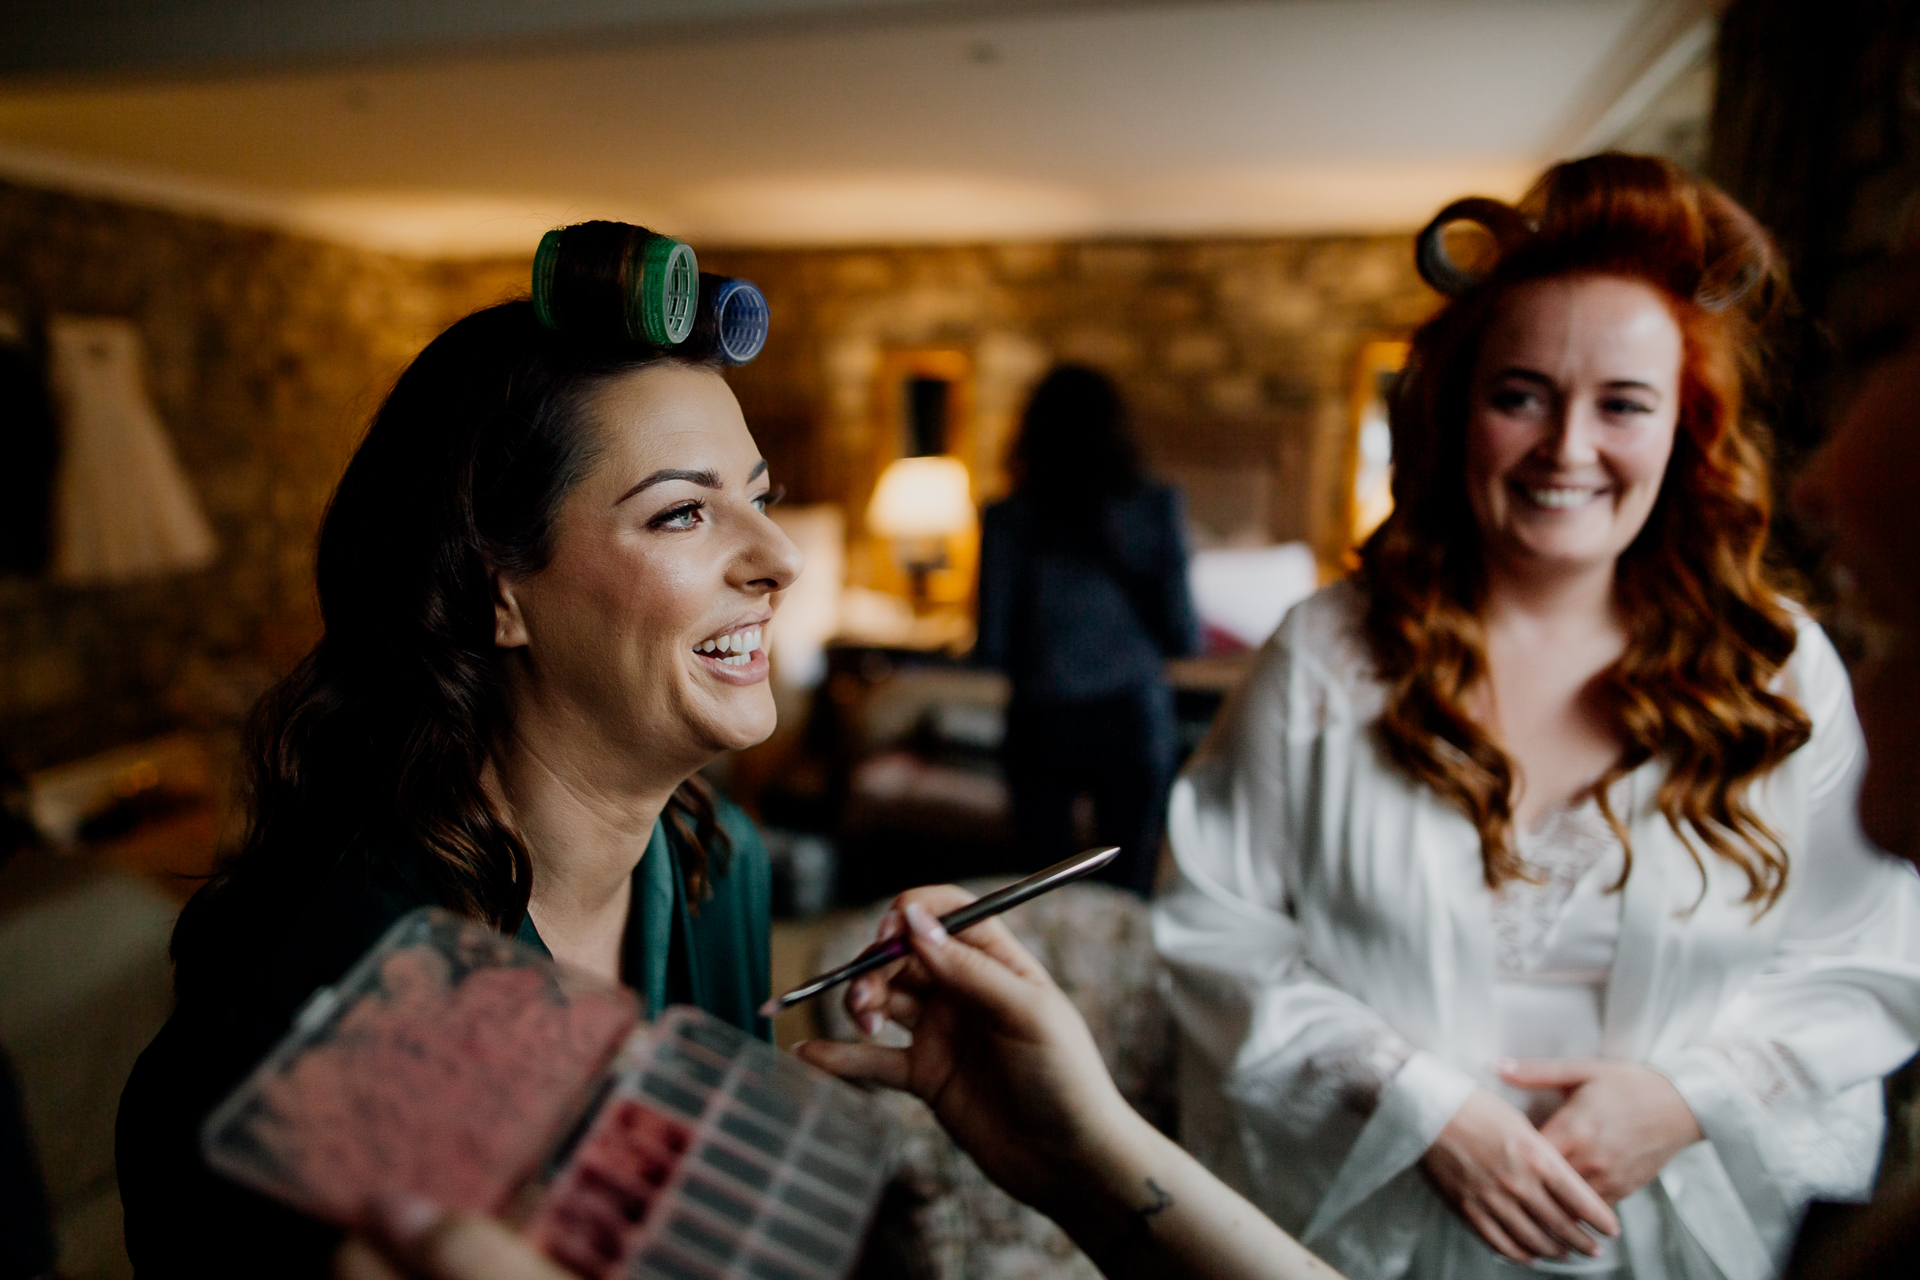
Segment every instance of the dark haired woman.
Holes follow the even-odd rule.
[[[197,1154],[197,1128],[208,1111],[285,1031],[299,1003],[341,974],[401,914],[433,903],[491,923],[574,965],[631,984],[652,1008],[689,1002],[764,1036],[756,1011],[769,985],[767,865],[750,823],[695,776],[719,754],[761,741],[775,724],[762,631],[800,567],[798,552],[765,513],[772,483],[732,393],[697,341],[673,348],[563,335],[544,327],[527,301],[474,313],[434,340],[402,375],[351,462],[326,514],[317,559],[325,638],[259,709],[252,750],[252,826],[239,860],[191,901],[176,931],[178,1010],[138,1064],[121,1106],[117,1160],[131,1256],[141,1275],[299,1274],[324,1268],[335,1235],[209,1174]]]
[[[1092,799],[1097,842],[1120,845],[1124,852],[1104,873],[1109,880],[1144,894],[1151,888],[1176,746],[1171,692],[1163,674],[1164,659],[1196,651],[1197,625],[1186,582],[1187,552],[1178,491],[1143,478],[1127,428],[1123,399],[1111,379],[1093,369],[1068,365],[1049,372],[1029,398],[1010,457],[1015,492],[983,513],[977,661],[1007,671],[1013,685],[1004,756],[1024,862],[1035,869],[1068,855],[1073,843],[1073,805],[1081,794]]]
[[[1607,154],[1553,168],[1516,209],[1487,200],[1454,205],[1421,240],[1422,271],[1453,300],[1420,331],[1393,412],[1396,510],[1362,549],[1362,573],[1298,606],[1277,634],[1211,750],[1174,789],[1169,828],[1183,883],[1155,917],[1184,1034],[1183,1135],[1208,1163],[1354,1280],[1496,1276],[1515,1263],[1596,1274],[1750,1280],[1771,1275],[1809,1197],[1864,1198],[1882,1132],[1879,1077],[1910,1055],[1920,1031],[1920,882],[1864,843],[1851,812],[1864,757],[1844,669],[1820,629],[1788,603],[1762,567],[1770,491],[1760,433],[1741,408],[1756,349],[1747,308],[1774,272],[1766,237],[1728,198],[1660,160]],[[1456,217],[1480,223],[1498,251],[1482,276],[1457,268],[1440,233]]]

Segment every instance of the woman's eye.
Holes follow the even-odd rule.
[[[770,508],[779,504],[784,498],[786,494],[784,486],[776,485],[751,500],[756,509],[764,513]]]
[[[703,507],[702,503],[696,501],[681,504],[659,514],[649,522],[650,527],[658,529],[691,529],[697,522]]]
[[[1602,411],[1611,416],[1639,415],[1653,413],[1653,406],[1636,400],[1623,398],[1604,400],[1601,405]]]
[[[1529,410],[1537,406],[1539,402],[1538,394],[1530,390],[1518,388],[1496,388],[1489,397],[1489,402],[1495,410],[1505,413],[1517,413]]]

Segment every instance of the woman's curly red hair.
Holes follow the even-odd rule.
[[[1609,153],[1555,166],[1523,198],[1505,229],[1498,262],[1418,330],[1392,409],[1395,510],[1360,549],[1361,573],[1369,598],[1364,628],[1387,698],[1375,732],[1388,757],[1465,813],[1479,830],[1488,887],[1529,876],[1513,842],[1514,764],[1467,705],[1487,666],[1479,617],[1485,589],[1477,528],[1464,483],[1467,400],[1480,342],[1502,301],[1518,284],[1568,275],[1615,275],[1651,284],[1665,297],[1684,339],[1680,411],[1673,453],[1648,522],[1618,562],[1615,591],[1629,631],[1626,650],[1599,678],[1598,702],[1624,750],[1592,790],[1632,862],[1625,826],[1607,802],[1611,785],[1652,758],[1666,762],[1657,804],[1705,874],[1699,844],[1739,867],[1749,884],[1746,900],[1764,912],[1785,888],[1787,852],[1750,804],[1749,786],[1809,740],[1811,724],[1802,709],[1771,686],[1795,647],[1795,618],[1764,558],[1772,506],[1765,431],[1743,413],[1744,392],[1760,375],[1756,309],[1784,293],[1776,256],[1759,226],[1727,196],[1663,159]]]

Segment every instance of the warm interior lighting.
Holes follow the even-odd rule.
[[[900,458],[889,465],[880,478],[866,513],[868,529],[879,537],[906,540],[937,539],[967,531],[973,526],[975,515],[968,472],[961,461],[948,455]]]
[[[948,564],[948,539],[972,530],[975,516],[967,468],[952,456],[917,456],[897,459],[883,472],[867,509],[866,522],[871,534],[893,541],[898,558],[909,575],[916,612],[928,607],[928,575]]]

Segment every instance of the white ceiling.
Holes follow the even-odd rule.
[[[614,0],[565,0],[538,33],[511,26],[530,6],[473,4],[464,29],[446,0],[386,0],[382,11],[416,17],[376,31],[346,20],[252,30],[233,26],[238,0],[195,0],[160,39],[132,20],[138,2],[94,3],[105,16],[89,43],[44,22],[0,61],[0,174],[268,223],[418,256],[526,252],[545,226],[595,215],[641,221],[706,245],[978,240],[1092,235],[1390,230],[1416,225],[1446,199],[1469,190],[1514,195],[1546,160],[1606,141],[1698,55],[1715,5],[1697,0],[1284,0],[1272,3],[1004,4],[902,0],[688,0],[637,7]],[[351,18],[372,0],[309,0],[313,10]]]

